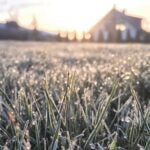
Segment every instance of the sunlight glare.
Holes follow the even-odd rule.
[[[43,4],[43,5],[23,10],[22,9],[21,17],[22,15],[24,19],[20,19],[21,24],[30,24],[29,19],[31,22],[31,18],[33,14],[37,17],[38,23],[40,28],[51,31],[57,31],[61,29],[61,30],[65,31],[67,30],[72,32],[73,31],[85,32],[87,31],[98,21],[111,9],[112,9],[113,5],[116,4],[116,7],[122,10],[125,8],[128,12],[134,15],[135,14],[142,17],[142,16],[146,16],[150,18],[149,15],[148,10],[148,6],[150,6],[150,1],[148,4],[148,1],[144,0],[146,2],[144,3],[143,3],[139,0],[136,1],[136,4],[135,0],[131,1],[132,0],[104,0],[106,1],[98,0],[41,0]],[[145,7],[145,11],[141,8]],[[138,12],[139,9],[139,14]]]

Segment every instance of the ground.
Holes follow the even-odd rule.
[[[150,124],[149,120],[150,116],[149,104],[150,94],[150,44],[111,44],[77,43],[59,43],[25,42],[3,41],[0,44],[0,87],[1,94],[0,99],[0,130],[2,139],[0,143],[1,148],[19,149],[23,149],[27,146],[31,149],[70,149],[113,149],[118,148],[130,149],[149,148],[150,142]]]

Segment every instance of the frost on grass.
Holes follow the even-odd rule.
[[[149,108],[150,90],[150,52],[149,45],[109,45],[89,44],[41,43],[1,42],[0,45],[0,131],[0,149],[45,149],[134,149],[148,149],[150,145],[150,112]]]

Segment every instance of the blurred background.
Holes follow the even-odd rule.
[[[25,34],[28,32],[28,35],[25,35],[24,38],[19,37],[15,39],[25,39],[46,40],[50,40],[52,41],[59,40],[65,37],[66,38],[60,41],[65,41],[74,39],[74,42],[77,38],[80,42],[83,38],[83,37],[87,40],[92,38],[92,34],[96,34],[90,32],[94,25],[103,19],[107,13],[109,13],[114,7],[118,10],[123,11],[127,14],[129,14],[135,17],[141,18],[141,29],[148,32],[150,31],[150,1],[148,0],[104,0],[106,1],[98,0],[14,0],[16,1],[8,0],[0,0],[0,18],[1,28],[3,28],[5,23],[11,23],[7,26],[20,26],[25,33],[22,34]],[[8,37],[13,38],[13,34],[5,37],[3,38],[7,39]],[[38,38],[34,38],[38,35],[36,34],[40,34]],[[98,41],[98,37],[97,40],[93,39],[91,41]],[[29,34],[33,29],[32,35]],[[111,41],[109,40],[102,40],[105,41]],[[36,32],[38,29],[39,33]],[[7,29],[5,32],[9,30]]]

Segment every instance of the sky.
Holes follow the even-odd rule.
[[[38,28],[47,31],[63,31],[67,30],[72,31],[76,30],[77,31],[87,31],[109,11],[113,6],[115,4],[117,9],[121,10],[126,9],[126,13],[144,18],[143,21],[143,28],[146,30],[150,31],[150,0],[13,0],[15,1],[9,0],[0,0],[0,22],[5,22],[5,21],[10,19],[10,18],[18,21],[20,25],[27,27],[32,28],[31,21],[32,23],[33,16],[37,19]]]

